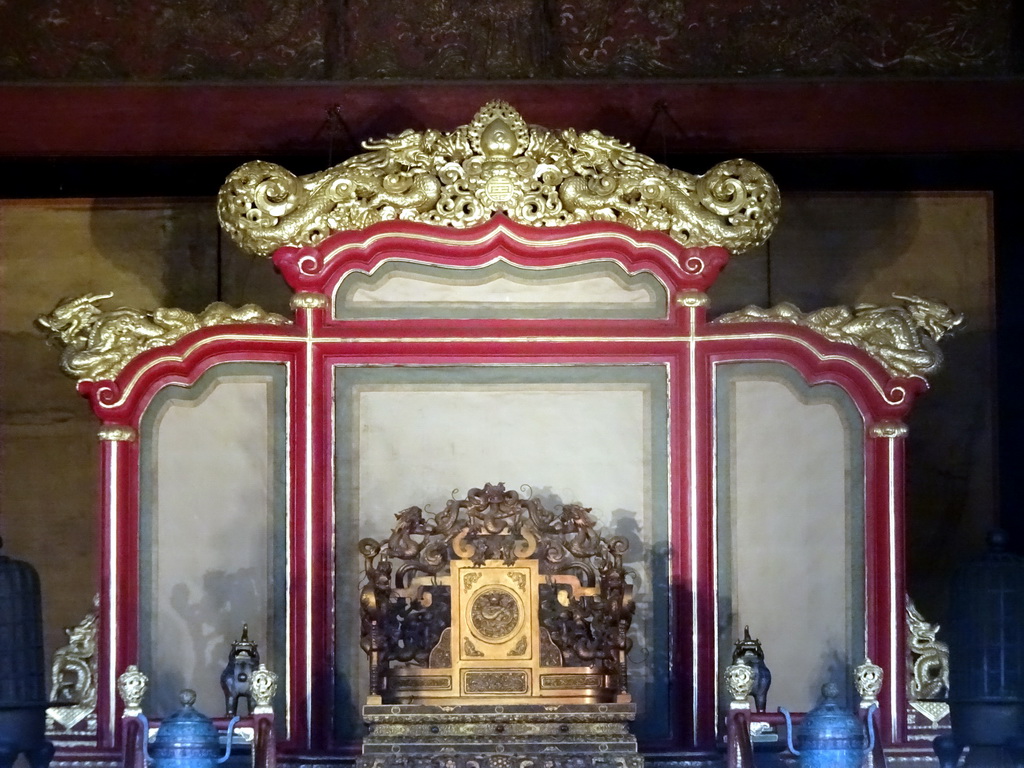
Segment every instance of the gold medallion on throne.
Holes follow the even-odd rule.
[[[508,640],[520,630],[524,621],[523,607],[520,599],[509,589],[499,586],[492,586],[478,592],[469,605],[469,626],[474,636],[487,643],[500,643]]]

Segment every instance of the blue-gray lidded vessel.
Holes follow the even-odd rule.
[[[838,704],[839,687],[832,682],[822,687],[823,702],[806,714],[798,729],[799,751],[794,745],[792,721],[789,712],[784,708],[778,708],[786,719],[789,751],[798,756],[800,768],[860,768],[867,753],[873,749],[875,736],[872,719],[874,706],[867,716],[869,737],[865,739],[864,728],[858,717]]]
[[[197,697],[193,690],[185,689],[180,694],[181,708],[162,722],[151,746],[145,738],[147,760],[151,759],[156,768],[214,768],[217,764],[226,762],[231,752],[233,730],[240,717],[235,717],[229,722],[226,748],[222,757],[218,731],[212,720],[196,710],[193,706]],[[149,727],[144,716],[140,715],[145,731]]]

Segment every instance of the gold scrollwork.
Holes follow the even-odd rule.
[[[111,297],[112,293],[88,294],[61,302],[52,312],[37,319],[38,324],[48,332],[52,342],[63,347],[60,366],[67,375],[80,381],[98,381],[112,379],[133,359],[145,351],[171,344],[189,332],[211,326],[246,323],[285,324],[290,320],[252,304],[234,308],[222,302],[214,302],[197,315],[181,309],[161,308],[148,312],[132,308],[121,308],[105,312],[98,307],[100,302]]]
[[[552,640],[550,634],[547,629],[542,628],[540,632],[540,662],[542,666],[549,667],[560,667],[563,663],[563,657],[561,652]]]
[[[507,573],[507,577],[516,584],[521,593],[526,590],[527,582],[527,577],[525,573],[511,571]]]
[[[604,681],[600,675],[588,674],[549,674],[541,676],[541,688],[545,690],[598,688],[603,685]]]
[[[715,323],[783,322],[806,327],[831,340],[852,345],[872,356],[893,376],[912,376],[923,377],[938,370],[944,358],[936,342],[962,324],[964,318],[943,303],[919,297],[893,294],[901,305],[883,306],[867,303],[850,306],[829,307],[806,313],[791,303],[785,302],[770,308],[751,306],[716,318]]]
[[[528,646],[528,640],[526,635],[522,635],[514,647],[507,652],[507,656],[521,656],[526,653]]]
[[[394,679],[393,683],[396,688],[407,689],[425,690],[430,689],[451,690],[452,686],[452,681],[450,676],[417,676],[419,677],[407,678],[398,677]]]
[[[587,221],[616,221],[634,229],[662,231],[685,246],[721,245],[735,254],[757,246],[768,239],[778,219],[781,198],[773,179],[757,165],[741,158],[720,163],[700,177],[663,166],[624,143],[595,131],[554,130],[528,125],[515,109],[501,100],[484,105],[469,123],[452,132],[407,130],[395,137],[363,143],[367,151],[325,171],[298,177],[279,165],[263,161],[248,162],[231,173],[218,194],[218,213],[223,230],[246,251],[267,256],[283,245],[315,245],[334,232],[362,229],[378,221],[401,220],[462,228],[482,223],[498,211],[525,225],[551,227]]]
[[[452,666],[451,643],[451,627],[444,629],[438,642],[432,650],[428,658],[428,667],[435,668],[443,668]]]
[[[464,688],[467,693],[474,694],[503,693],[507,694],[526,693],[529,689],[529,683],[527,673],[521,670],[499,670],[475,671],[464,672]]]

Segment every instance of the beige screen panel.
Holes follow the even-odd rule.
[[[151,679],[148,710],[163,717],[178,709],[177,693],[186,686],[197,691],[197,706],[202,712],[223,713],[224,699],[219,680],[233,641],[247,622],[251,639],[258,642],[262,660],[275,670],[285,671],[283,652],[285,562],[283,473],[284,407],[283,365],[235,363],[214,367],[192,387],[167,387],[147,409],[140,437],[143,448],[140,529],[140,663]]]
[[[718,508],[720,668],[730,663],[734,641],[742,637],[745,625],[762,643],[773,680],[769,696],[769,711],[780,705],[795,711],[808,711],[817,703],[822,683],[832,680],[846,689],[852,668],[864,659],[863,424],[849,396],[834,385],[807,386],[796,372],[780,363],[741,363],[717,367],[717,504]]]
[[[624,560],[633,571],[637,606],[632,633],[635,644],[630,660],[630,690],[642,714],[637,721],[637,735],[654,740],[667,732],[668,620],[668,480],[671,463],[667,451],[667,410],[668,372],[664,365],[454,366],[336,368],[336,476],[337,616],[356,616],[362,565],[354,547],[362,535],[385,539],[395,524],[395,513],[415,504],[423,508],[428,519],[450,500],[486,483],[506,482],[507,488],[538,497],[549,510],[565,502],[579,502],[590,508],[601,530],[626,537],[631,547]],[[336,733],[343,736],[361,727],[357,708],[367,695],[367,661],[358,644],[358,626],[349,621],[338,621],[336,639],[338,664]]]
[[[351,273],[339,285],[335,293],[335,316],[339,318],[513,318],[517,317],[558,318],[658,318],[666,316],[668,303],[666,287],[649,272],[628,275],[617,263],[605,261],[546,268],[526,268],[498,259],[484,266],[461,268],[395,261],[383,264],[372,273]]]

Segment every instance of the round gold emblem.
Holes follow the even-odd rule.
[[[518,191],[511,178],[503,175],[496,175],[488,179],[484,187],[486,197],[494,204],[500,205],[509,203],[516,199],[519,195]]]
[[[495,586],[483,589],[474,598],[469,607],[469,615],[472,631],[479,637],[488,642],[496,643],[506,640],[518,630],[522,616],[519,600],[515,594],[507,588]]]

